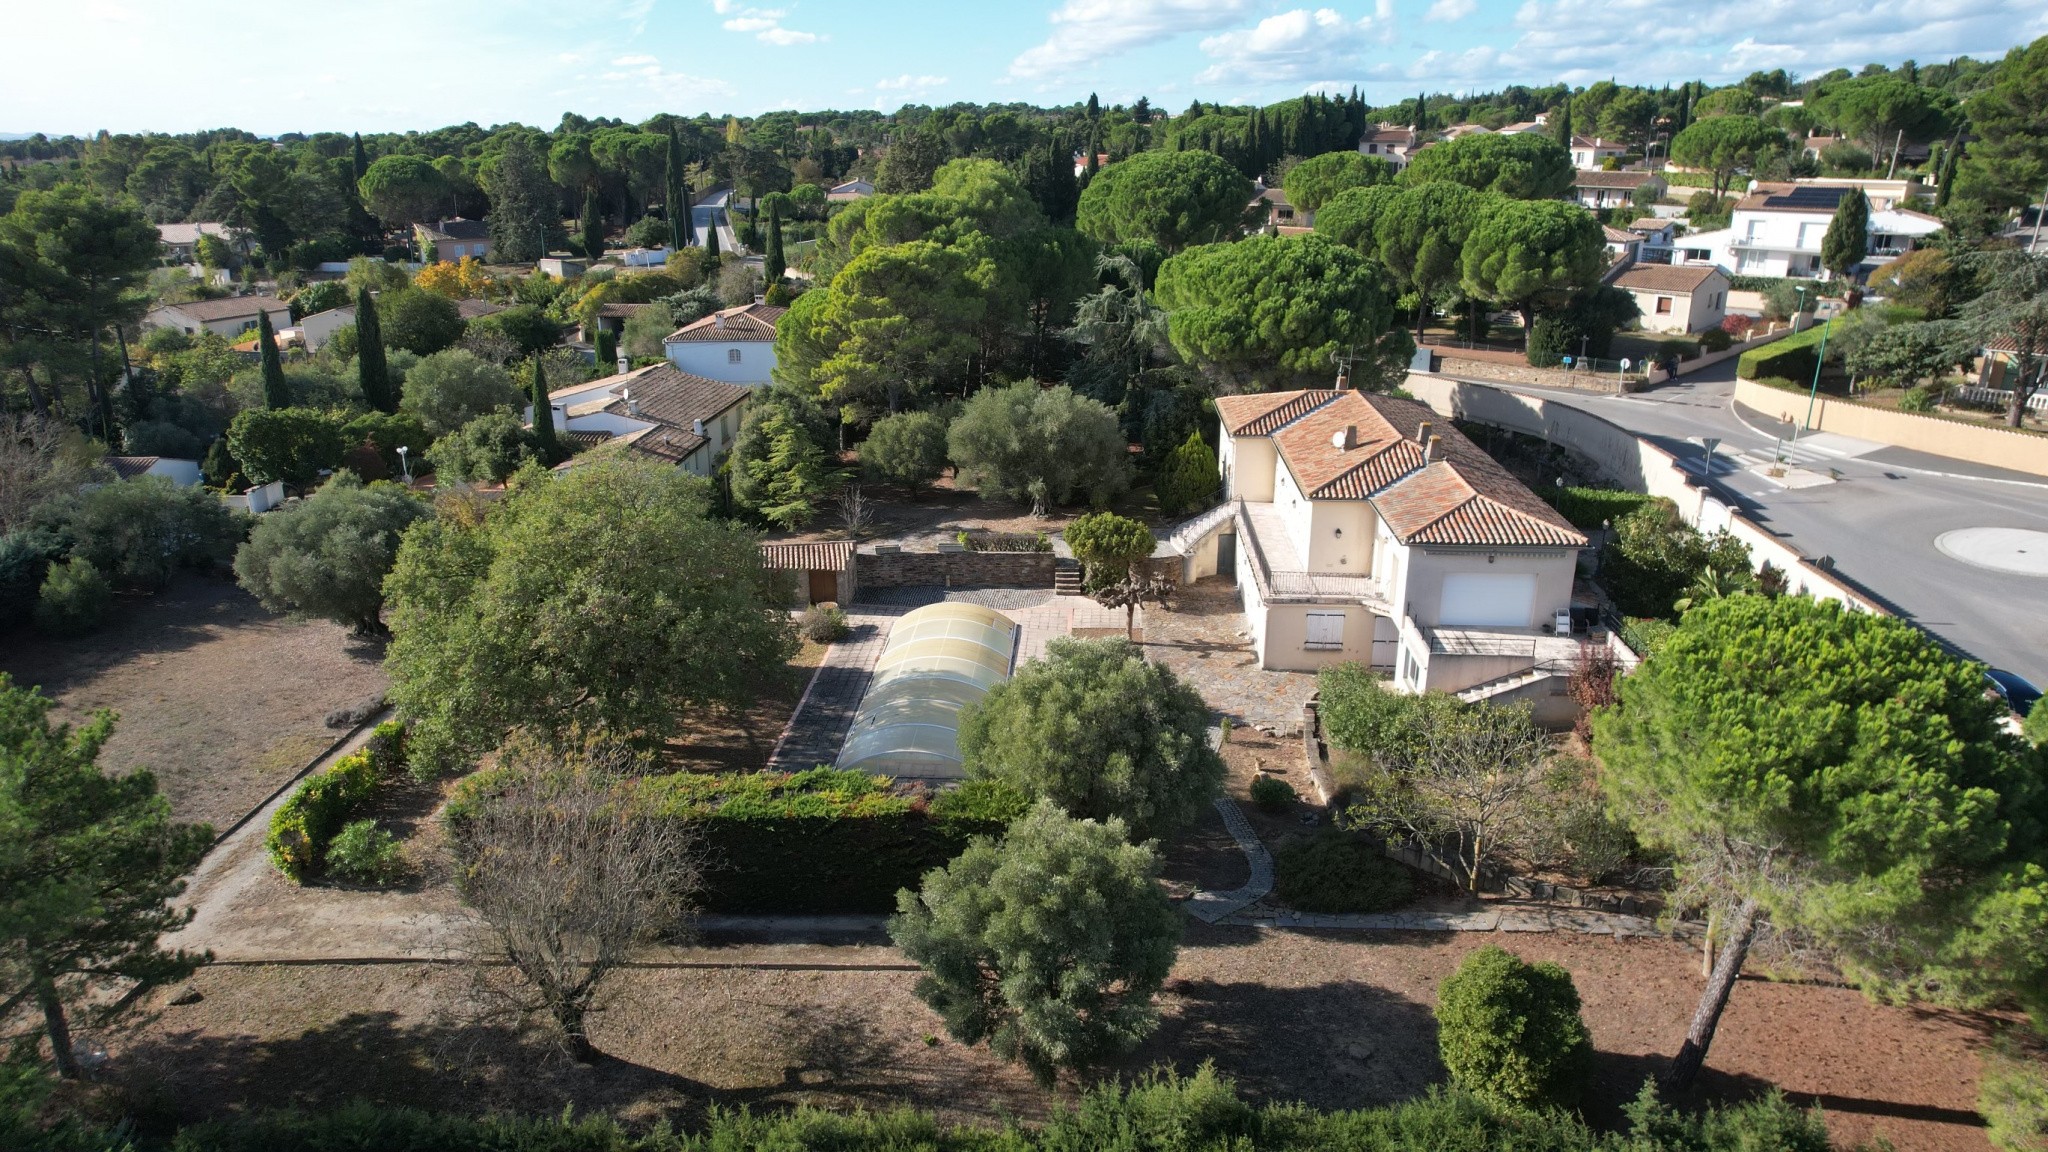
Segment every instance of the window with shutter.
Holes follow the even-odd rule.
[[[1319,613],[1313,612],[1306,615],[1307,629],[1304,647],[1308,649],[1341,649],[1343,645],[1343,633],[1344,615],[1340,613]]]

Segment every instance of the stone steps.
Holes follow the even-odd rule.
[[[1057,595],[1083,596],[1082,569],[1078,562],[1071,559],[1061,558],[1056,562],[1054,570],[1054,590]]]

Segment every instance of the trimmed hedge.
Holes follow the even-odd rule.
[[[294,883],[301,883],[323,869],[328,847],[375,792],[379,784],[394,777],[404,766],[405,725],[397,720],[378,725],[365,746],[305,781],[272,816],[266,838],[266,849],[273,866]]]
[[[1590,1077],[1592,1052],[1589,1034],[1580,1014],[1580,1000],[1569,972],[1552,962],[1529,963],[1497,946],[1489,945],[1467,955],[1457,971],[1440,984],[1436,1012],[1441,1057],[1455,1085],[1501,1107],[1574,1107]]]
[[[1538,493],[1576,527],[1589,530],[1599,528],[1603,521],[1617,521],[1653,498],[1648,495],[1630,491],[1578,486],[1559,488],[1555,486],[1534,485]]]
[[[1817,324],[1795,334],[1743,353],[1737,360],[1739,378],[1766,382],[1768,378],[1781,378],[1796,381],[1812,381],[1818,361],[1818,347],[1828,326]]]
[[[888,777],[820,767],[805,772],[716,775],[686,772],[644,777],[632,783],[632,804],[645,817],[684,820],[693,825],[707,861],[697,903],[706,912],[758,914],[886,912],[894,909],[897,890],[916,887],[925,873],[950,861],[977,835],[998,835],[1029,807],[1024,796],[994,783],[974,781],[934,794],[902,793]],[[479,804],[487,803],[502,775],[483,771],[460,784],[443,817],[457,833]]]

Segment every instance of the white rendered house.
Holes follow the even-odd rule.
[[[1455,691],[1468,699],[1529,698],[1541,712],[1570,706],[1554,701],[1578,647],[1568,624],[1578,555],[1587,539],[1454,427],[1419,402],[1347,389],[1218,397],[1224,505],[1187,526],[1174,540],[1187,558],[1183,576],[1235,575],[1261,668],[1303,671],[1353,660],[1388,672],[1402,691]]]
[[[737,437],[752,390],[744,386],[702,378],[680,371],[670,364],[659,364],[554,390],[548,396],[557,434],[580,442],[591,455],[620,450],[675,465],[695,475],[711,476],[718,461]],[[588,457],[581,455],[557,467],[570,468]],[[531,405],[523,414],[529,428],[535,421]]]
[[[682,371],[708,379],[752,386],[764,386],[770,382],[775,362],[773,346],[776,322],[787,308],[756,303],[714,312],[678,329],[663,340],[668,359]]]

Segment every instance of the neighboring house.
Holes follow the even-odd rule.
[[[826,197],[828,202],[837,203],[851,202],[874,195],[875,189],[872,183],[863,179],[853,179],[834,186],[828,190]]]
[[[545,275],[565,279],[583,275],[588,266],[588,261],[582,258],[549,256],[537,261],[537,269]]]
[[[1480,134],[1489,134],[1493,131],[1479,124],[1466,123],[1451,126],[1438,133],[1443,140],[1454,140],[1467,135]]]
[[[1816,134],[1808,136],[1802,143],[1802,148],[1806,157],[1818,160],[1824,150],[1842,142],[1842,138],[1837,136]]]
[[[607,253],[606,260],[626,268],[656,268],[664,266],[669,253],[665,247],[647,248],[641,247],[621,250]]]
[[[1603,235],[1606,249],[1610,254],[1609,267],[1624,267],[1635,264],[1641,257],[1641,239],[1632,232],[1603,225]]]
[[[1617,159],[1628,151],[1624,145],[1597,137],[1575,136],[1569,149],[1574,167],[1580,170],[1600,170],[1609,158]]]
[[[1640,327],[1648,332],[1695,333],[1719,327],[1726,315],[1727,299],[1733,281],[1716,265],[1679,266],[1640,264],[1623,273],[1613,283],[1633,296],[1641,313]]]
[[[1419,148],[1421,143],[1416,132],[1410,127],[1382,125],[1365,133],[1358,144],[1358,152],[1385,160],[1397,170],[1405,168]]]
[[[1735,204],[1730,228],[1678,238],[1675,261],[1690,264],[1715,263],[1736,275],[1774,277],[1826,277],[1821,261],[1821,247],[1841,198],[1853,189],[1851,184],[1752,184],[1750,193]],[[1893,209],[1873,212],[1869,227],[1870,257],[1864,261],[1865,268],[1888,263],[1943,227],[1939,219],[1909,210]]]
[[[582,444],[595,446],[557,467],[567,468],[617,452],[668,462],[699,476],[711,476],[717,463],[738,435],[744,409],[753,392],[746,387],[693,375],[668,364],[659,364],[551,391],[551,415],[559,432]],[[529,428],[535,422],[531,405],[524,413]]]
[[[189,264],[197,261],[197,243],[201,235],[211,235],[226,241],[231,239],[228,225],[215,222],[161,224],[157,226],[165,262],[175,264]]]
[[[1965,389],[1965,399],[2004,406],[2011,402],[2011,388],[2019,358],[2016,342],[2010,336],[1997,338],[1981,348],[1974,369],[1976,389]],[[2031,394],[2024,405],[2027,410],[2038,415],[2048,415],[2048,388]],[[1973,396],[1966,393],[1977,390],[1984,390]]]
[[[1640,242],[1638,261],[1652,263],[1670,263],[1676,236],[1675,226],[1671,220],[1657,217],[1644,217],[1631,222],[1626,230],[1636,236]]]
[[[244,296],[160,306],[144,316],[144,328],[174,328],[188,335],[196,335],[203,331],[210,331],[229,338],[237,338],[259,327],[259,315],[269,314],[273,328],[282,329],[290,324],[290,307],[282,300],[269,296]]]
[[[457,217],[432,224],[416,224],[416,237],[424,260],[431,244],[433,260],[455,262],[466,257],[473,257],[486,262],[490,256],[491,238],[487,224],[483,221]]]
[[[1662,178],[1652,173],[1637,171],[1580,171],[1575,174],[1572,197],[1587,208],[1602,209],[1621,206],[1630,202],[1637,189],[1648,185],[1652,196],[1661,197],[1667,188]]]
[[[1294,227],[1312,223],[1312,214],[1305,214],[1305,218],[1300,219],[1282,187],[1266,187],[1260,186],[1248,207],[1258,214],[1262,225],[1269,228]]]
[[[1087,171],[1087,155],[1083,152],[1076,152],[1073,157],[1074,163],[1074,175],[1077,179]],[[1096,153],[1096,164],[1098,170],[1109,165],[1111,157],[1106,153]]]
[[[340,328],[353,325],[356,321],[355,305],[346,305],[303,317],[298,326],[303,344],[309,352],[317,352],[333,335]]]
[[[104,461],[120,480],[128,480],[146,476],[160,476],[180,487],[192,486],[200,483],[202,478],[200,462],[194,460],[151,456],[108,456]]]
[[[1859,188],[1864,192],[1874,212],[1903,207],[1910,208],[1922,200],[1931,201],[1934,192],[1916,177],[1892,179],[1833,177],[1796,178],[1794,185],[1800,187],[1831,188]]]
[[[596,316],[596,330],[621,335],[626,323],[634,314],[648,306],[646,303],[631,303],[609,302],[599,306]]]
[[[1547,113],[1539,113],[1533,120],[1509,124],[1497,130],[1499,134],[1522,134],[1548,131],[1547,118]]]
[[[1175,534],[1188,580],[1214,573],[1236,577],[1260,668],[1305,671],[1348,660],[1388,671],[1401,691],[1457,691],[1469,699],[1531,698],[1543,710],[1562,689],[1577,648],[1568,621],[1577,562],[1586,538],[1456,429],[1418,401],[1352,391],[1315,390],[1218,397],[1225,504]],[[1568,615],[1562,636],[1555,631],[1559,615]]]
[[[756,386],[768,384],[776,361],[773,348],[776,322],[787,308],[757,303],[717,311],[676,330],[663,340],[669,360],[685,372],[709,379]]]

